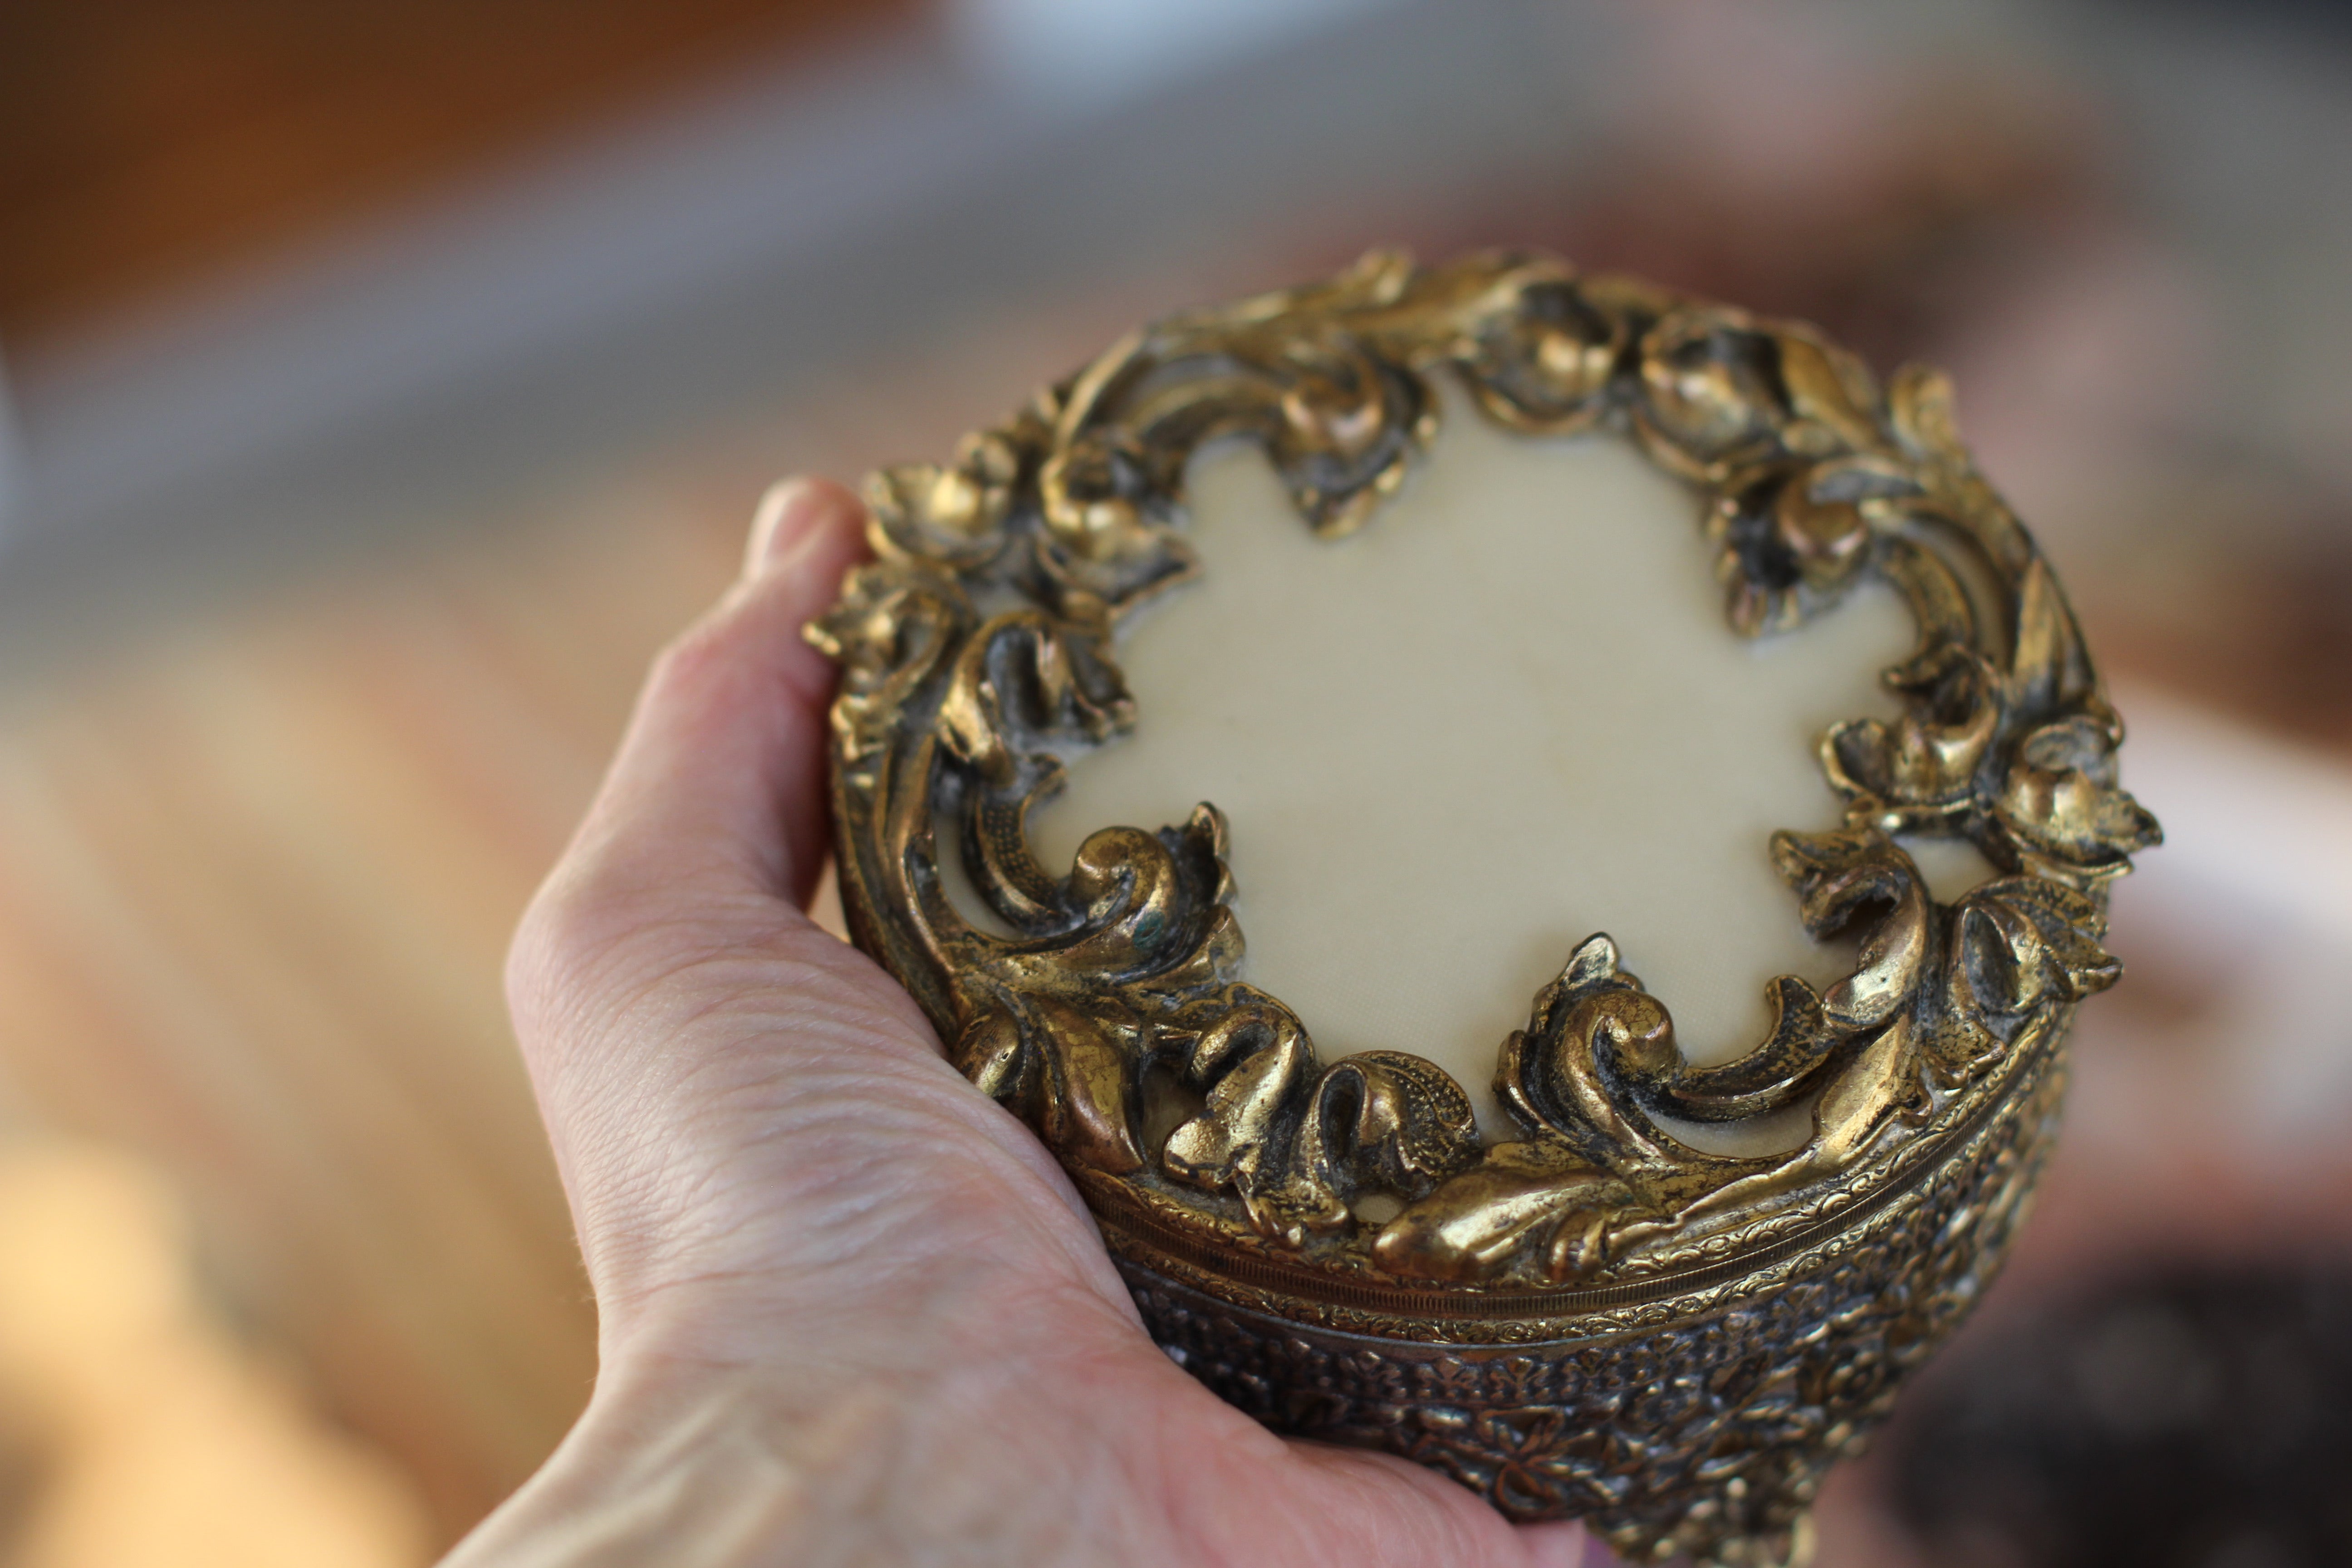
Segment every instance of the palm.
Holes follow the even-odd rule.
[[[823,845],[822,704],[830,672],[796,637],[856,552],[852,500],[834,487],[804,487],[754,542],[759,574],[661,662],[598,805],[526,921],[509,973],[518,1026],[543,1104],[600,1307],[606,1382],[667,1384],[657,1409],[751,1391],[780,1462],[820,1479],[835,1552],[861,1561],[1446,1563],[1575,1563],[1580,1536],[1569,1527],[1516,1531],[1453,1483],[1386,1458],[1283,1442],[1205,1392],[1150,1343],[1075,1192],[1034,1138],[944,1062],[930,1027],[903,989],[801,912]]]

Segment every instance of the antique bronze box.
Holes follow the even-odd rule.
[[[2050,566],[1957,439],[1947,382],[1913,367],[1886,384],[1813,331],[1529,255],[1480,255],[1429,270],[1380,253],[1328,282],[1174,316],[1128,338],[941,464],[891,468],[870,481],[875,554],[810,635],[842,665],[832,757],[841,887],[854,938],[912,991],[970,1078],[1034,1126],[1083,1192],[1154,1336],[1208,1386],[1283,1432],[1382,1447],[1444,1470],[1516,1518],[1583,1517],[1627,1559],[1785,1564],[1806,1554],[1809,1503],[1827,1466],[1861,1446],[1906,1376],[1966,1315],[2002,1261],[2054,1135],[2073,1008],[2119,974],[2104,945],[2105,886],[2159,830],[2115,779],[2121,731]],[[1786,737],[1826,775],[1816,820],[1756,837],[1810,933],[1851,942],[1833,983],[1774,977],[1762,1043],[1711,1066],[1686,1060],[1666,1006],[1624,967],[1653,961],[1599,934],[1573,943],[1480,1082],[1392,1048],[1319,1056],[1307,1018],[1246,977],[1224,816],[1204,802],[1174,826],[1095,824],[1066,864],[1045,863],[1030,819],[1090,751],[1153,723],[1120,668],[1132,611],[1197,574],[1182,510],[1193,456],[1223,437],[1255,444],[1318,535],[1370,528],[1434,442],[1448,397],[1517,438],[1582,434],[1631,447],[1689,490],[1695,578],[1714,560],[1733,640],[1800,638],[1863,584],[1899,595],[1916,640],[1881,678],[1890,711]],[[1937,897],[1921,868],[1937,845],[1971,850],[1981,868]],[[1605,765],[1642,768],[1644,737],[1615,723]],[[1735,1136],[1774,1117],[1797,1131],[1775,1146]],[[1234,869],[1247,889],[1252,823],[1237,814]]]

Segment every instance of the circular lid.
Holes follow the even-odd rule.
[[[1860,362],[1809,330],[1528,255],[1480,255],[1429,270],[1377,253],[1332,281],[1174,316],[1132,335],[940,464],[904,465],[871,479],[873,563],[809,635],[843,666],[833,753],[841,882],[853,932],[923,1004],[960,1067],[1039,1131],[1107,1221],[1203,1268],[1305,1299],[1383,1304],[1421,1319],[1543,1315],[1664,1294],[1781,1256],[1828,1226],[1860,1223],[2014,1100],[2079,1000],[2118,976],[2103,941],[2105,887],[2159,830],[2114,776],[2121,730],[2048,563],[1957,441],[1945,379],[1913,366],[1882,391]],[[1786,735],[1792,757],[1815,745],[1826,784],[1817,821],[1757,836],[1813,938],[1850,937],[1852,958],[1833,978],[1775,977],[1760,1044],[1699,1065],[1608,934],[1575,941],[1484,1070],[1390,1049],[1319,1053],[1305,1019],[1245,971],[1226,816],[1205,801],[1173,826],[1081,825],[1067,859],[1039,855],[1033,815],[1097,748],[1153,722],[1120,667],[1133,613],[1202,571],[1182,519],[1196,452],[1224,437],[1262,448],[1298,515],[1327,539],[1362,529],[1432,447],[1449,396],[1501,431],[1614,438],[1695,492],[1733,637],[1805,639],[1834,607],[1879,584],[1907,607],[1916,640],[1882,676],[1888,712]],[[1612,719],[1591,764],[1641,770],[1688,712]],[[1465,636],[1421,647],[1441,685],[1485,690],[1492,646]],[[1571,733],[1591,712],[1590,681],[1521,676],[1521,694]],[[1939,900],[1920,867],[1938,846],[1966,846],[1990,868]],[[1406,677],[1327,648],[1316,681],[1369,681],[1369,712]],[[1470,788],[1410,807],[1486,824]],[[1313,855],[1381,856],[1390,839],[1312,846]],[[1351,789],[1425,788],[1360,766]],[[1748,778],[1735,756],[1715,783],[1736,793]]]

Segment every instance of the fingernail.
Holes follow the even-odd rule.
[[[757,508],[746,544],[742,574],[748,579],[760,577],[787,562],[818,520],[823,510],[815,484],[805,478],[792,478],[774,484],[766,491]]]

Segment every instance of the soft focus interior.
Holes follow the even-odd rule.
[[[2352,1553],[2352,20],[2315,0],[330,0],[299,8],[253,0],[16,1],[0,13],[0,1563],[31,1568],[423,1564],[453,1542],[546,1456],[587,1396],[595,1320],[499,992],[506,934],[592,792],[648,657],[726,584],[756,498],[775,476],[935,456],[1145,316],[1330,272],[1367,247],[1535,247],[1819,324],[1886,372],[1915,359],[1951,370],[1970,445],[2062,570],[2131,731],[2125,778],[2168,835],[2115,895],[2113,942],[2128,978],[2083,1013],[2065,1142],[2009,1275],[1822,1507],[1822,1568],[2297,1568]]]

